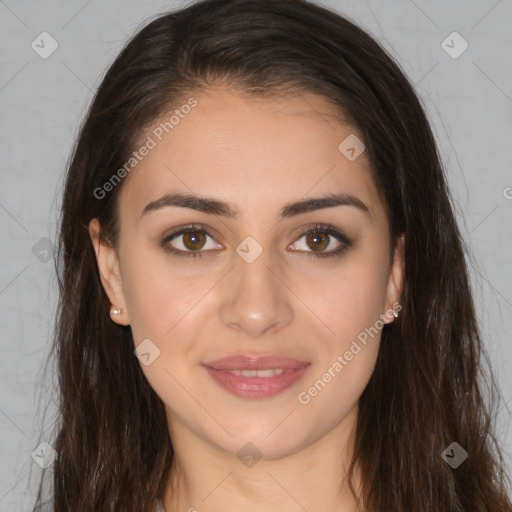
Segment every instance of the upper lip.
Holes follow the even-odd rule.
[[[282,356],[274,355],[267,355],[255,356],[240,354],[242,355],[232,355],[204,363],[204,365],[217,370],[253,370],[276,369],[295,369],[309,364],[308,362]]]

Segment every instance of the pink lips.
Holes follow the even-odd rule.
[[[257,356],[235,355],[202,364],[213,379],[222,387],[236,396],[250,398],[264,398],[273,396],[287,389],[300,379],[309,367],[310,363],[280,356]]]

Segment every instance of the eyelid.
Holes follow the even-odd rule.
[[[215,236],[210,228],[206,225],[200,224],[191,223],[191,224],[184,225],[174,228],[164,236],[164,239],[170,239],[174,236],[188,232],[193,231],[203,231],[209,236],[213,238]]]

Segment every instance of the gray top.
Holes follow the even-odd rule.
[[[157,506],[155,512],[165,512],[165,509],[164,509],[161,501],[160,500],[157,502]]]

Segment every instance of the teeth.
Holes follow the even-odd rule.
[[[234,374],[239,376],[250,377],[271,377],[282,374],[286,370],[282,369],[266,369],[262,370],[230,370],[230,372]]]

